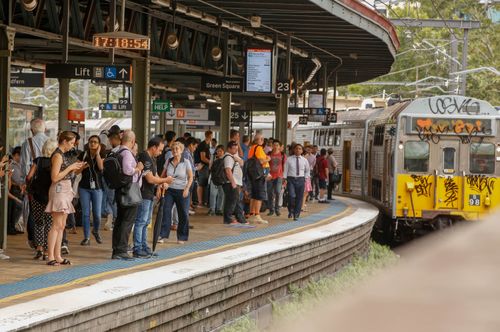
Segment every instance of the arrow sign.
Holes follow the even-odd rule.
[[[169,112],[164,115],[166,115],[166,119],[177,120],[208,120],[208,113],[209,115],[208,109],[204,109],[184,108],[171,108]]]
[[[119,71],[120,76],[121,74],[121,79],[124,80],[125,78],[126,76],[127,78],[128,71],[123,68]]]
[[[249,122],[250,116],[250,111],[246,110],[231,110],[231,122],[237,124],[235,123],[244,122]]]
[[[99,108],[100,110],[113,111],[131,111],[132,109],[132,104],[128,103],[99,103]]]
[[[78,64],[46,64],[46,77],[51,78],[87,79],[102,80],[132,81],[132,71],[130,65],[110,65],[106,64],[100,65]]]

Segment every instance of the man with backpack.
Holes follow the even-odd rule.
[[[269,211],[268,216],[272,216],[274,213],[277,216],[281,216],[280,209],[279,199],[282,187],[282,182],[284,166],[286,161],[286,157],[281,148],[281,143],[277,140],[273,141],[272,149],[269,154],[270,160],[270,173],[271,179],[267,182],[268,204]]]
[[[242,172],[243,161],[238,154],[238,144],[231,140],[227,145],[226,154],[212,165],[213,171],[212,173],[216,182],[218,183],[223,181],[224,201],[224,224],[235,224],[239,223],[244,224],[249,224],[245,219],[239,200],[241,188],[243,184],[243,170]],[[236,218],[233,222],[232,218],[233,213]],[[223,168],[224,172],[220,171],[221,167]]]
[[[142,181],[142,173],[144,166],[142,162],[137,162],[132,154],[132,150],[135,144],[135,134],[132,130],[127,130],[123,133],[121,146],[117,152],[113,152],[104,160],[104,176],[108,182],[109,186],[115,190],[115,196],[118,209],[117,216],[113,230],[112,241],[112,249],[113,247],[112,259],[130,260],[134,259],[127,253],[130,233],[136,217],[139,204],[135,205],[125,204],[125,198],[132,193],[133,188],[132,184],[137,182],[140,188]]]

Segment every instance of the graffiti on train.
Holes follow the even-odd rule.
[[[458,195],[458,190],[459,188],[457,184],[454,179],[454,178],[449,177],[444,180],[445,193],[445,199],[444,203],[445,203],[447,207],[455,208],[457,207]]]
[[[417,175],[411,175],[411,176],[415,183],[415,191],[418,197],[419,196],[430,197],[431,194],[432,182],[430,181],[431,177],[430,175],[425,176]]]
[[[496,179],[492,177],[488,177],[484,175],[468,175],[467,174],[466,179],[467,184],[471,190],[476,191],[474,192],[482,193],[486,191],[491,195],[494,189],[495,181]]]
[[[487,119],[442,119],[422,118],[414,117],[412,120],[412,125],[421,141],[430,141],[437,144],[441,139],[441,135],[451,135],[456,136],[460,139],[462,143],[466,144],[470,143],[473,137],[480,137],[481,142],[484,136],[491,135],[492,131],[491,127],[492,125],[491,120]]]
[[[448,97],[430,98],[428,100],[428,104],[430,111],[434,114],[461,114],[474,115],[479,114],[480,110],[480,106],[479,102],[474,100],[470,98],[459,98],[451,96],[446,96]],[[462,99],[462,101],[459,100]]]

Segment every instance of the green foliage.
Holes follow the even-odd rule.
[[[465,0],[443,1],[427,0],[422,2],[406,1],[404,7],[394,7],[388,10],[388,15],[392,18],[448,19],[477,20],[481,22],[481,28],[469,30],[468,64],[466,68],[493,67],[500,70],[500,24],[494,24],[487,16],[487,8],[476,0]],[[451,34],[450,29],[444,28],[411,28],[403,26],[396,28],[401,45],[396,59],[389,74],[378,78],[372,81],[383,81],[414,82],[420,79],[431,76],[449,78],[451,62],[448,57],[435,50],[422,50],[430,46],[422,44],[425,39],[435,45],[441,45],[440,49],[450,55],[450,42]],[[487,100],[494,105],[500,105],[500,77],[488,71],[468,73],[467,79],[466,96]],[[407,97],[446,94],[437,88],[421,87],[417,90],[415,85],[405,86],[383,85],[352,85],[339,89],[339,93],[369,96],[380,96],[384,90],[388,94],[397,94]],[[457,61],[462,62],[463,29],[452,29],[458,41]],[[441,85],[442,90],[449,90],[454,87],[452,82],[447,86]],[[500,4],[495,4],[495,8],[500,11]],[[410,70],[406,70],[417,66],[421,66]]]
[[[241,318],[240,318],[232,324],[224,328],[223,328],[221,332],[258,332],[259,330],[257,326],[255,321],[250,318],[246,315]]]

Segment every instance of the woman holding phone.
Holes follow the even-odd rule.
[[[58,137],[58,147],[51,156],[51,177],[52,183],[49,190],[49,200],[45,212],[51,213],[53,222],[48,237],[48,265],[52,266],[63,265],[71,265],[70,261],[61,257],[61,244],[66,223],[67,215],[75,212],[72,202],[74,195],[72,188],[71,178],[77,173],[81,171],[86,164],[85,162],[71,162],[65,153],[75,146],[76,135],[70,131],[62,131]]]
[[[90,245],[90,214],[92,209],[93,219],[93,229],[92,234],[99,245],[102,241],[99,233],[101,214],[101,209],[103,190],[103,185],[102,172],[104,167],[102,158],[100,154],[101,150],[101,144],[100,137],[96,135],[90,136],[84,152],[80,154],[78,159],[86,163],[87,166],[82,170],[82,177],[78,189],[82,211],[82,223],[84,231],[84,238],[80,244],[84,246]]]

